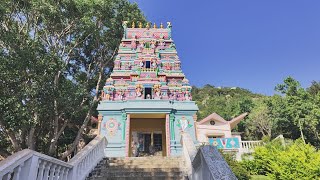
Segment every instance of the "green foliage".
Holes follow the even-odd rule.
[[[243,160],[242,165],[252,174],[266,175],[273,179],[285,180],[290,179],[316,179],[320,178],[320,152],[315,149],[312,145],[308,144],[304,144],[302,140],[298,139],[285,147],[281,146],[281,142],[271,142],[264,146],[255,148],[255,152],[253,154],[253,160]]]
[[[308,92],[313,96],[317,96],[320,92],[320,82],[314,81],[312,81],[312,83],[310,87],[308,88],[307,89]]]
[[[221,152],[225,160],[228,164],[232,170],[233,172],[239,180],[246,180],[250,179],[250,175],[248,171],[237,161],[235,160],[233,155],[227,152]]]
[[[296,139],[301,137],[304,141],[308,142],[317,147],[319,147],[320,143],[320,138],[318,133],[320,126],[319,121],[320,117],[319,94],[315,96],[311,94],[306,90],[301,87],[297,81],[290,77],[285,80],[283,84],[278,85],[276,89],[284,95],[282,96],[273,96],[267,104],[269,108],[271,117],[276,123],[276,128],[278,132],[283,133],[285,137],[292,139]]]
[[[247,90],[239,88],[217,88],[210,85],[206,85],[202,88],[193,87],[192,92],[193,99],[198,103],[199,109],[198,115],[199,119],[207,116],[214,112],[217,113],[226,119],[230,119],[244,112],[250,112],[253,106],[254,98],[262,97],[262,95],[254,94]]]
[[[138,21],[145,22],[145,18],[136,4],[131,3],[126,0],[72,0],[50,1],[35,0],[29,1],[17,1],[3,0],[0,4],[0,119],[0,135],[7,138],[0,138],[0,145],[10,142],[11,146],[5,149],[10,152],[18,151],[24,148],[32,149],[55,156],[61,152],[68,144],[73,143],[72,148],[76,145],[80,136],[85,136],[84,130],[91,116],[97,114],[95,110],[98,102],[99,90],[112,69],[115,54],[123,34],[122,21]],[[72,149],[68,153],[72,153]]]

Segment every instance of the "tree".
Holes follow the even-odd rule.
[[[290,77],[284,80],[284,83],[277,86],[276,90],[280,92],[285,96],[282,97],[278,96],[274,96],[273,100],[268,104],[271,109],[273,119],[276,119],[277,123],[278,130],[288,137],[292,139],[296,139],[300,137],[310,143],[317,146],[319,145],[319,137],[318,133],[319,129],[320,107],[317,101],[317,97],[315,98],[307,91],[300,86],[299,82]]]
[[[307,87],[307,90],[311,95],[316,96],[318,93],[319,95],[320,89],[320,82],[314,81],[312,81],[311,85],[308,89]]]
[[[30,1],[12,1],[6,0],[0,4],[1,27],[0,32],[0,69],[1,73],[0,110],[0,133],[9,139],[12,145],[8,150],[14,152],[26,147],[52,155],[59,155],[63,159],[74,151],[91,117],[95,112],[96,107],[99,100],[99,90],[112,69],[114,58],[123,33],[121,24],[123,20],[146,22],[145,18],[136,4],[132,4],[125,0],[99,0],[89,1],[77,0],[53,2],[36,0]],[[57,152],[58,141],[66,131],[67,126],[76,131],[75,136],[65,152]]]
[[[270,114],[270,112],[266,103],[264,103],[264,99],[262,99],[260,100],[255,102],[254,108],[252,109],[250,114],[249,115],[246,125],[248,130],[250,131],[249,133],[251,137],[255,137],[258,139],[260,139],[265,136],[271,137],[272,135],[272,131],[274,127],[273,119],[271,119]]]

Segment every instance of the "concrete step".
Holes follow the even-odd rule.
[[[150,157],[151,156],[147,157],[106,157],[103,159],[116,160],[120,160],[118,159],[123,160],[123,159],[136,160],[157,160],[155,159],[160,160],[166,160],[166,159],[170,160],[181,159],[181,157],[168,157],[156,156]]]
[[[106,167],[112,167],[116,166],[128,168],[132,168],[136,167],[147,168],[147,167],[154,168],[161,168],[159,167],[167,168],[165,167],[170,168],[178,167],[182,164],[179,163],[171,162],[169,163],[153,163],[155,164],[147,163],[110,163],[106,164]]]
[[[113,177],[123,178],[128,177],[139,177],[143,178],[148,177],[181,177],[186,176],[186,173],[182,172],[160,172],[162,171],[156,172],[143,172],[145,171],[131,172],[126,171],[124,172],[112,172],[114,171],[106,172],[102,171],[100,172],[93,172],[88,176],[91,177],[104,177],[108,178]]]
[[[105,179],[109,180],[116,179],[126,179],[159,180],[181,179],[186,180],[186,174],[185,163],[181,157],[131,157],[129,158],[106,158],[99,162],[93,171],[92,171],[87,179],[90,180],[96,179],[99,180]]]
[[[174,158],[176,159],[161,159],[155,158],[157,159],[151,159],[153,158],[149,159],[143,158],[144,159],[136,158],[134,159],[132,158],[128,159],[105,159],[106,162],[115,162],[124,163],[141,162],[154,162],[152,163],[157,162],[183,162],[183,159],[179,158],[180,159]]]
[[[127,168],[113,167],[115,168],[110,168],[96,169],[100,172],[182,172],[186,171],[186,169],[176,168],[139,168]]]
[[[173,176],[171,177],[92,177],[85,179],[88,180],[188,180],[188,177],[186,176]]]
[[[139,172],[125,171],[121,172],[115,172],[111,171],[109,172],[102,172],[101,171],[100,176],[109,177],[159,177],[176,176],[180,176],[185,175],[184,173],[180,172],[146,172],[141,171]]]

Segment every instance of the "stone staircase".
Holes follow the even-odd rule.
[[[180,157],[130,157],[128,158],[104,158],[87,177],[87,180],[135,180],[133,179],[140,180],[186,180],[188,179],[186,171],[185,164],[184,160]]]

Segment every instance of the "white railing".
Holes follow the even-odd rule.
[[[242,148],[247,149],[253,149],[258,146],[261,146],[262,144],[262,142],[260,141],[241,141],[241,144]]]
[[[69,162],[65,162],[49,156],[27,149],[18,152],[0,162],[0,180],[65,180],[82,180],[86,178],[99,161],[103,159],[104,155],[104,150],[107,144],[106,137],[97,136],[96,138],[91,141],[88,145],[72,158]]]
[[[262,144],[262,142],[260,141],[241,141],[241,149],[239,151],[240,156],[239,154],[240,158],[242,154],[252,153],[254,152],[254,148],[258,147],[256,146],[261,146]]]

